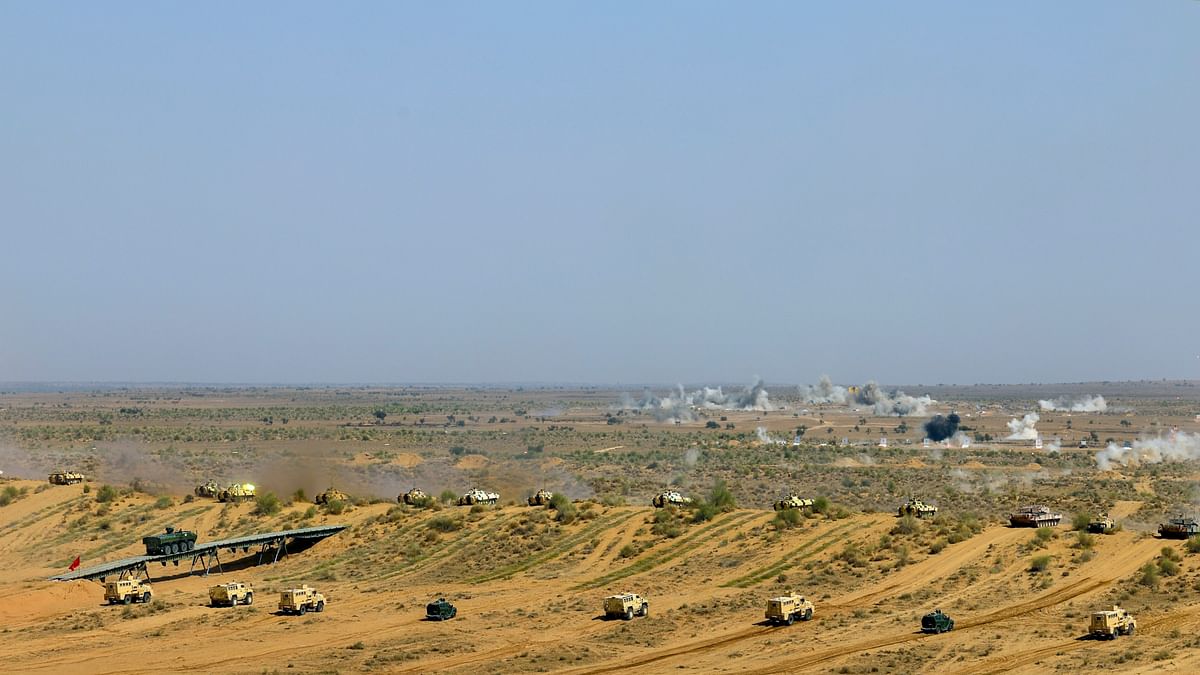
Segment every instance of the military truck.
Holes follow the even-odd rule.
[[[1110,610],[1092,612],[1089,630],[1089,635],[1096,639],[1115,639],[1120,635],[1133,635],[1136,628],[1136,619],[1125,610],[1114,604]]]
[[[783,624],[791,625],[797,620],[807,621],[811,619],[814,609],[813,604],[802,596],[795,594],[776,597],[768,599],[765,615],[766,620],[775,625]]]
[[[909,498],[904,504],[899,507],[898,512],[899,517],[910,515],[920,518],[927,518],[935,516],[938,512],[938,507],[932,504],[928,504],[917,498]]]
[[[944,613],[939,609],[936,610],[923,616],[921,620],[921,632],[928,633],[939,634],[954,629],[954,620]]]
[[[240,484],[236,483],[232,483],[218,493],[217,497],[220,502],[232,503],[248,501],[254,499],[256,495],[256,489],[254,485],[247,483]]]
[[[82,474],[77,472],[55,472],[48,475],[49,483],[56,485],[69,485],[83,482],[86,477]]]
[[[619,618],[630,621],[634,616],[648,617],[648,602],[638,594],[626,593],[607,597],[604,601],[605,618]]]
[[[335,501],[339,501],[345,504],[350,504],[350,496],[332,487],[331,487],[319,494],[314,499],[314,503],[318,505],[327,505]]]
[[[309,611],[322,612],[326,604],[324,595],[305,584],[304,586],[281,591],[279,605],[280,613],[303,615]]]
[[[420,489],[414,488],[409,491],[399,496],[397,501],[406,505],[421,506],[428,504],[433,500]]]
[[[209,589],[210,605],[214,607],[225,606],[231,607],[241,604],[250,606],[253,602],[253,589],[242,582],[227,582],[229,583],[215,585]]]
[[[1185,539],[1200,534],[1200,524],[1193,518],[1188,518],[1180,514],[1178,518],[1169,519],[1167,523],[1160,524],[1158,531],[1160,537],[1174,539]]]
[[[1047,507],[1043,505],[1029,505],[1021,508],[1010,515],[1010,524],[1014,527],[1046,527],[1057,526],[1062,518],[1062,514],[1053,512]]]
[[[426,606],[426,620],[437,621],[442,621],[451,619],[455,617],[457,612],[456,608],[442,597]]]
[[[194,491],[195,495],[199,497],[212,498],[217,498],[221,490],[220,489],[216,481],[210,480],[198,486],[197,485]]]
[[[146,554],[150,556],[181,553],[193,550],[198,536],[194,531],[177,530],[172,526],[167,526],[164,534],[154,535],[143,537],[142,541],[146,548]]]
[[[553,493],[544,489],[539,489],[535,494],[529,497],[527,501],[529,506],[548,506],[553,498]]]
[[[804,509],[814,507],[815,500],[808,498],[803,498],[792,494],[784,498],[775,502],[773,506],[775,511],[780,511],[788,509]]]
[[[669,506],[683,506],[691,503],[693,499],[683,496],[679,491],[673,490],[666,490],[655,496],[652,500],[652,505],[656,508],[663,508]]]
[[[133,602],[149,603],[152,598],[152,590],[148,581],[133,578],[105,582],[105,599],[108,604],[129,604]]]
[[[1089,533],[1110,534],[1114,532],[1116,528],[1115,520],[1103,513],[1089,521],[1086,529]]]
[[[475,488],[470,490],[458,499],[457,504],[460,506],[472,506],[478,504],[482,504],[495,505],[499,499],[498,493],[484,491],[480,489]]]

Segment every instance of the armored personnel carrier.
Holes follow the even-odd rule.
[[[1193,518],[1186,518],[1181,514],[1178,518],[1169,519],[1167,523],[1160,524],[1158,531],[1160,537],[1174,539],[1187,539],[1200,533],[1200,524]]]
[[[1097,639],[1115,639],[1120,635],[1133,635],[1136,629],[1136,619],[1125,610],[1114,604],[1111,610],[1092,612],[1088,634]]]
[[[626,593],[606,597],[604,603],[605,618],[620,618],[628,621],[635,616],[648,617],[648,601],[636,594]]]
[[[229,485],[218,493],[217,497],[220,502],[242,502],[254,499],[256,495],[256,489],[254,485],[248,483],[240,484],[234,483]]]
[[[331,487],[325,491],[317,495],[314,499],[314,503],[318,505],[326,505],[338,501],[349,504],[350,500],[349,495]]]
[[[221,491],[216,481],[210,480],[198,486],[197,485],[194,491],[195,495],[199,497],[216,498]]]
[[[811,619],[814,609],[813,604],[802,596],[795,594],[776,597],[768,599],[765,615],[766,620],[775,625],[783,624],[791,625],[797,620],[807,621]]]
[[[781,511],[787,509],[799,509],[812,508],[815,502],[810,498],[802,498],[794,494],[775,502],[773,506],[775,511]]]
[[[443,621],[451,619],[455,617],[457,612],[456,608],[442,597],[426,606],[426,620],[437,621]]]
[[[934,516],[938,513],[938,507],[932,504],[928,504],[917,498],[908,498],[910,499],[898,508],[898,516],[902,517],[907,515],[911,515],[920,518],[930,518]]]
[[[239,604],[248,605],[253,604],[253,589],[242,582],[230,582],[213,586],[209,590],[210,603],[211,607],[226,606],[232,607]]]
[[[49,483],[57,485],[68,485],[80,483],[85,480],[85,476],[77,472],[55,472],[48,475]]]
[[[279,605],[280,613],[303,615],[309,611],[322,612],[325,606],[325,597],[314,589],[305,585],[299,588],[294,588],[281,591]]]
[[[1048,527],[1057,526],[1062,518],[1062,513],[1052,513],[1049,508],[1043,505],[1029,505],[1022,508],[1010,515],[1010,522],[1012,527]]]
[[[937,608],[934,612],[924,615],[921,620],[921,631],[924,633],[932,633],[936,634],[952,630],[954,627],[954,620],[947,615],[943,613]]]
[[[172,526],[167,526],[164,534],[155,535],[144,537],[142,541],[146,548],[146,554],[151,556],[180,553],[193,550],[197,539],[197,534],[191,531],[183,530],[177,530]]]
[[[397,501],[406,505],[419,506],[423,506],[429,503],[432,499],[420,489],[414,488],[409,491],[399,496]]]
[[[666,490],[655,496],[652,500],[652,505],[657,508],[663,508],[667,506],[681,506],[692,503],[692,499],[684,496],[679,492],[675,490]]]
[[[133,578],[105,582],[105,599],[108,604],[128,604],[132,602],[149,603],[152,598],[152,590],[149,582]]]
[[[1116,525],[1114,520],[1106,514],[1100,514],[1089,522],[1086,529],[1089,533],[1110,534],[1115,531]]]
[[[457,504],[460,506],[472,506],[478,504],[494,505],[498,503],[499,497],[498,493],[488,492],[476,488],[470,490],[458,499]]]
[[[529,506],[548,506],[553,498],[553,493],[544,489],[539,489],[535,494],[529,497],[527,501]]]

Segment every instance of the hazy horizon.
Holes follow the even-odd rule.
[[[403,3],[113,4],[0,4],[0,84],[7,100],[0,132],[0,382],[245,383],[728,383],[809,384],[825,373],[840,383],[1066,383],[1200,378],[1194,256],[1200,245],[1194,177],[1200,174],[1199,3],[1059,2],[946,2],[917,3],[507,3],[492,5]]]

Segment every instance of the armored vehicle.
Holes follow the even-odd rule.
[[[787,509],[799,509],[812,508],[814,504],[814,500],[809,498],[802,498],[793,494],[774,503],[774,510],[779,511]]]
[[[795,594],[776,597],[768,599],[765,616],[770,623],[777,625],[782,624],[791,625],[797,620],[807,621],[811,619],[814,609],[813,604],[802,596]]]
[[[202,484],[197,486],[194,491],[197,497],[216,498],[221,491],[216,481],[210,480]]]
[[[317,495],[314,499],[314,503],[318,505],[327,505],[333,502],[338,501],[349,504],[350,498],[348,495],[332,487]]]
[[[898,508],[898,516],[902,517],[907,515],[911,515],[920,518],[926,518],[935,516],[938,511],[938,507],[924,502],[916,498],[908,498],[910,499]]]
[[[1043,505],[1029,505],[1022,508],[1010,515],[1010,522],[1013,527],[1046,527],[1057,526],[1062,518],[1062,513],[1052,513],[1049,508]]]
[[[409,505],[422,506],[427,504],[433,500],[421,490],[414,488],[398,497],[398,502]]]
[[[527,501],[529,506],[548,506],[553,498],[553,493],[544,489],[539,489],[535,494],[529,497]]]
[[[194,549],[197,536],[196,532],[184,530],[177,530],[172,526],[167,526],[164,534],[155,535],[144,537],[142,541],[146,548],[146,554],[151,556],[186,552]]]
[[[152,598],[152,590],[148,582],[133,578],[110,581],[105,584],[105,599],[108,604],[129,604],[133,602],[149,603]]]
[[[248,483],[240,484],[234,483],[229,485],[218,493],[217,497],[220,502],[242,502],[254,499],[256,495],[256,489],[254,485]]]
[[[1185,539],[1200,534],[1200,524],[1193,518],[1185,518],[1181,513],[1179,517],[1171,519],[1166,523],[1160,524],[1158,530],[1160,537],[1164,538],[1179,539]]]
[[[451,619],[455,617],[457,612],[456,608],[443,598],[439,598],[438,600],[430,603],[426,606],[426,620],[442,621]]]
[[[1098,611],[1091,614],[1089,633],[1092,637],[1099,639],[1114,639],[1119,635],[1133,635],[1136,628],[1136,619],[1125,610],[1114,604],[1111,610]]]
[[[253,603],[253,590],[246,584],[239,582],[231,582],[215,585],[209,589],[210,605],[214,607],[223,606],[233,607],[239,604],[249,605]]]
[[[667,506],[681,506],[692,503],[692,499],[681,495],[681,493],[675,490],[668,490],[660,493],[652,499],[652,505],[657,508],[663,508]]]
[[[80,483],[85,480],[85,476],[77,472],[58,472],[49,474],[49,483],[57,485],[67,485]]]
[[[457,505],[462,506],[472,506],[478,504],[486,504],[493,505],[497,503],[499,499],[499,494],[492,492],[487,492],[476,488],[470,490],[458,499]]]
[[[281,591],[279,605],[280,612],[287,614],[295,614],[302,615],[310,611],[322,612],[325,606],[325,597],[314,589],[305,585],[301,587]]]
[[[924,615],[921,620],[921,631],[924,633],[940,633],[952,630],[954,627],[954,620],[947,615],[943,613],[937,608],[934,612]]]
[[[648,617],[648,601],[636,594],[627,593],[607,597],[604,601],[605,618],[618,618],[629,620],[636,616]]]
[[[1100,514],[1089,522],[1086,529],[1089,533],[1110,534],[1114,531],[1116,526],[1115,521],[1106,514]]]

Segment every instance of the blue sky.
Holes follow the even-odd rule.
[[[807,382],[826,372],[842,382],[1011,382],[1200,377],[1197,256],[1200,159],[1200,2],[626,3],[0,3],[0,381],[441,382],[536,381],[599,382]]]

